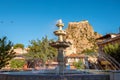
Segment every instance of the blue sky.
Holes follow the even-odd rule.
[[[62,19],[65,25],[64,29],[67,28],[69,22],[77,22],[83,20],[88,20],[91,25],[93,26],[94,30],[95,31],[101,34],[111,33],[118,33],[118,29],[120,25],[120,0],[0,0],[0,37],[7,36],[9,40],[11,40],[14,44],[19,43],[23,43],[25,46],[29,45],[29,41],[32,40],[40,39],[46,35],[50,38],[56,39],[56,38],[53,33],[53,31],[57,29],[57,27],[55,27],[56,22],[58,19]]]

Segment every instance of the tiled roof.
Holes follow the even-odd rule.
[[[97,40],[109,38],[111,38],[111,35],[119,36],[118,35],[118,34],[111,33],[109,34],[107,34],[99,38],[97,38]]]
[[[74,54],[71,54],[65,57],[72,58],[84,58],[86,56],[83,54],[78,54],[72,53]]]
[[[45,64],[51,64],[57,65],[59,63],[57,62],[51,62],[49,63],[47,60]]]
[[[98,44],[103,44],[108,42],[112,42],[118,40],[120,40],[120,35],[117,35],[116,37],[108,39],[109,40],[105,40],[101,42],[98,42]]]

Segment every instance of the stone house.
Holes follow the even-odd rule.
[[[99,48],[98,51],[99,55],[98,53],[98,61],[104,69],[109,69],[107,68],[115,70],[120,68],[117,66],[120,64],[115,60],[115,59],[108,55],[104,53],[103,49],[105,49],[103,48],[109,44],[117,44],[115,43],[120,44],[120,34],[115,34],[111,33],[113,34],[107,34],[97,39],[98,43],[97,44]],[[117,63],[118,65],[116,65]]]

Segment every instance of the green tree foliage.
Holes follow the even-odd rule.
[[[3,66],[4,67],[8,64],[11,59],[15,57],[15,53],[12,49],[13,44],[12,43],[11,41],[7,41],[7,37],[2,37],[4,38],[0,38],[0,70]]]
[[[13,59],[10,61],[10,66],[12,69],[17,68],[23,68],[24,63],[25,65],[25,60]]]
[[[98,33],[96,32],[94,32],[94,34],[96,37]]]
[[[74,62],[73,65],[78,69],[84,69],[84,65],[82,61],[80,59],[78,62]]]
[[[19,43],[17,45],[16,43],[13,47],[15,48],[13,49],[20,48],[24,49],[24,45]]]
[[[57,50],[49,45],[49,42],[53,40],[48,40],[48,38],[46,37],[44,38],[43,36],[42,40],[36,39],[38,40],[31,40],[30,43],[32,45],[29,45],[30,50],[29,51],[27,55],[26,53],[27,58],[30,59],[37,59],[38,58],[42,60],[43,64],[48,60],[50,60],[54,59],[57,55]]]
[[[118,43],[114,44],[110,44],[104,47],[103,49],[105,53],[110,55],[110,56],[114,58],[120,63],[120,44],[116,44]]]
[[[88,49],[88,48],[84,50],[81,52],[87,55],[91,56],[95,55],[95,50],[93,49]]]

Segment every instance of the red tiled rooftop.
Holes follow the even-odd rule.
[[[83,54],[78,54],[72,53],[74,54],[71,54],[65,57],[74,58],[84,58],[86,56]]]

